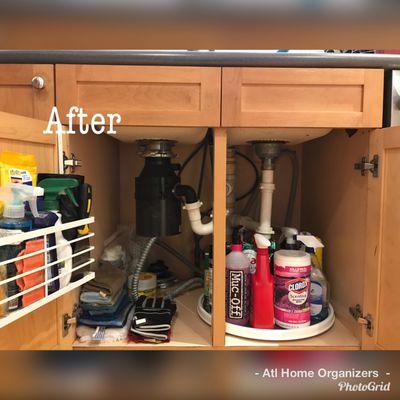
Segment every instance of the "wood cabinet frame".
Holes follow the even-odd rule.
[[[338,127],[347,128],[382,127],[383,77],[383,70],[361,69],[303,68],[243,68],[227,67],[222,69],[222,125],[226,127],[304,127],[313,128]]]
[[[87,66],[57,65],[57,102],[62,113],[68,111],[67,107],[77,99],[78,84],[85,80],[94,84],[105,79],[111,82],[130,81],[136,84],[144,80],[176,83],[171,77],[175,72],[192,87],[198,85],[204,89],[203,95],[211,100],[201,112],[190,112],[180,116],[173,112],[167,112],[167,116],[155,115],[153,111],[127,113],[127,122],[137,126],[205,126],[214,127],[214,179],[213,183],[214,199],[214,287],[219,289],[213,291],[213,309],[210,346],[192,348],[237,349],[271,349],[262,343],[258,346],[225,347],[225,288],[226,192],[226,149],[228,141],[228,127],[291,127],[295,126],[320,127],[375,127],[381,124],[382,107],[375,106],[382,101],[383,87],[383,70],[287,69],[167,67],[115,67],[113,75],[106,72],[111,66]],[[388,234],[385,229],[389,226],[385,201],[390,197],[387,191],[388,151],[400,148],[400,134],[399,127],[376,131],[371,137],[370,154],[376,152],[382,156],[381,173],[383,178],[377,180],[369,176],[367,234],[366,278],[364,288],[371,280],[379,283],[375,289],[364,295],[364,311],[376,315],[380,314],[379,308],[382,300],[380,292],[385,285],[382,259],[391,249],[384,242]],[[243,112],[241,85],[285,85],[303,85],[307,97],[307,86],[319,87],[356,86],[360,89],[351,89],[350,93],[362,92],[362,111],[330,111],[324,116],[318,115],[311,109],[305,112],[277,111],[261,111],[257,114]],[[56,144],[53,136],[38,137],[37,131],[46,124],[34,122],[29,118],[0,113],[0,140],[12,143],[11,148],[43,147],[41,162],[50,164],[46,168],[57,170],[57,159]],[[54,98],[54,86],[50,82],[46,89],[51,93],[45,96],[45,92],[37,92],[37,106],[32,117],[47,120]],[[372,337],[363,333],[362,344],[364,348],[388,348],[377,332],[388,327],[381,321],[377,321],[377,329]],[[56,310],[58,325],[63,313],[71,313],[73,304],[78,300],[77,292],[57,303]],[[53,65],[24,69],[23,76],[23,85],[29,85],[28,78],[32,71],[52,75]],[[61,338],[61,325],[56,326],[58,340],[50,348],[71,348],[72,333],[66,338]],[[33,342],[29,345],[46,348],[44,343]],[[352,104],[348,99],[344,101],[345,107]],[[12,344],[11,333],[6,343]],[[278,348],[296,348],[296,346],[284,347]],[[66,140],[64,146],[69,147]],[[306,348],[322,348],[310,346]],[[202,96],[200,102],[205,102]]]

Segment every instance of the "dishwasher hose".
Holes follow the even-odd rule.
[[[140,258],[134,270],[133,274],[129,276],[128,281],[128,285],[129,291],[132,297],[135,302],[138,298],[138,291],[140,274],[143,269],[145,263],[148,255],[151,249],[157,238],[153,237],[148,240],[143,250]]]

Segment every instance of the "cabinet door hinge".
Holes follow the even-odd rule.
[[[76,325],[78,316],[79,316],[79,308],[77,304],[74,304],[72,315],[70,315],[67,313],[63,314],[62,322],[63,326],[62,332],[62,336],[65,337],[68,335],[70,327],[73,325]]]
[[[357,163],[354,164],[354,169],[359,170],[361,170],[361,175],[365,176],[366,172],[366,171],[370,171],[372,173],[373,177],[378,177],[379,157],[379,156],[375,154],[372,159],[372,160],[368,162],[368,158],[366,157],[362,157],[361,161]]]
[[[71,174],[75,173],[76,168],[82,166],[82,162],[83,161],[79,160],[72,152],[70,157],[67,157],[67,156],[64,151],[63,154],[63,160],[64,172],[65,174],[68,169],[70,170],[67,172],[73,173]]]
[[[364,326],[368,335],[371,336],[373,335],[373,320],[371,315],[370,314],[364,315],[363,314],[361,307],[358,303],[357,305],[350,307],[349,306],[349,311],[352,316],[359,324]]]

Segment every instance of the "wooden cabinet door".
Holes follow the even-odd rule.
[[[37,119],[48,120],[50,112],[54,104],[54,65],[36,64],[0,64],[0,111],[7,112]],[[32,81],[34,78],[38,79],[42,78],[43,88],[35,87]]]
[[[0,330],[0,350],[23,349],[31,350],[38,349],[45,349],[72,348],[72,343],[75,338],[74,329],[70,329],[69,334],[64,337],[62,327],[62,317],[64,313],[71,315],[73,306],[76,300],[71,292],[68,297],[59,299],[44,306]],[[0,152],[5,150],[33,154],[36,159],[39,172],[58,172],[58,167],[57,135],[45,135],[41,132],[47,128],[47,122],[0,111]],[[0,103],[2,98],[0,92]]]
[[[222,127],[301,127],[330,128],[341,127],[345,128],[376,127],[382,127],[383,93],[383,70],[351,69],[284,68],[222,68]]]
[[[83,107],[85,112],[90,117],[97,113],[119,113],[123,119],[120,125],[143,126],[219,126],[220,118],[221,68],[193,67],[135,66],[73,65],[56,65],[57,105],[62,116],[62,121],[67,123],[65,115],[72,105]]]
[[[366,269],[364,285],[364,294],[363,315],[372,317],[372,333],[368,334],[367,330],[363,330],[362,344],[364,348],[391,349],[400,349],[400,299],[399,294],[400,266],[398,257],[400,246],[400,126],[373,131],[370,140],[370,158],[376,154],[379,158],[378,178],[375,178],[368,172],[367,238]]]

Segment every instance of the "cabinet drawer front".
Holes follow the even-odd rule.
[[[54,104],[54,70],[53,65],[27,64],[0,64],[0,111],[11,113],[37,119],[48,120],[51,109]],[[43,88],[35,88],[31,80],[35,78],[43,78]]]
[[[177,67],[128,66],[60,65],[56,65],[57,91],[57,105],[66,123],[65,115],[72,105],[83,107],[85,112],[91,116],[96,113],[119,113],[123,119],[121,125],[154,126],[218,126],[220,122],[221,68]]]
[[[357,127],[382,127],[383,91],[383,70],[345,69],[273,68],[222,68],[222,125],[226,127],[342,127],[346,128]]]

